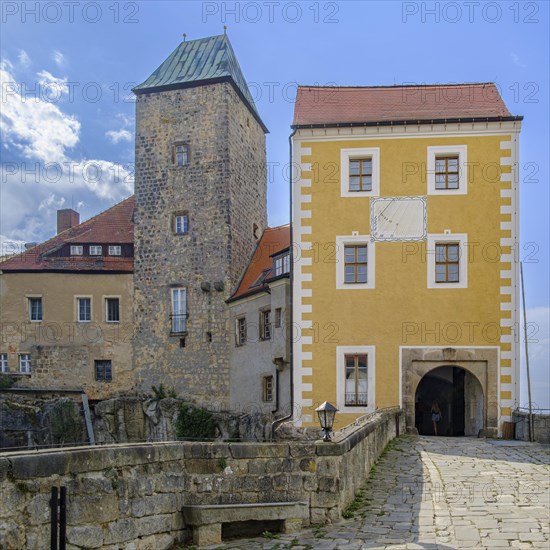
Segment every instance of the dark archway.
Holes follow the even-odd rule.
[[[431,407],[433,402],[437,401],[442,411],[441,420],[438,425],[438,435],[453,436],[477,436],[485,426],[485,421],[483,391],[479,382],[474,375],[461,367],[453,366],[440,366],[430,371],[422,377],[418,385],[415,396],[415,425],[420,435],[434,435],[432,420]]]

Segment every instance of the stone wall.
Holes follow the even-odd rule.
[[[213,404],[227,410],[229,390],[229,359],[233,336],[225,301],[242,274],[255,245],[253,226],[258,225],[258,237],[267,224],[265,135],[261,127],[239,98],[230,83],[219,83],[196,87],[142,94],[137,97],[136,106],[135,246],[134,303],[137,330],[133,348],[135,373],[138,386],[148,392],[152,385],[174,386],[178,394],[207,406]],[[175,286],[185,287],[187,292],[187,328],[185,334],[171,334],[171,289]],[[190,149],[188,166],[175,166],[173,162],[174,143],[186,143]],[[189,231],[185,234],[173,234],[173,216],[178,213],[189,215]]]
[[[68,548],[141,549],[167,549],[177,542],[184,542],[190,537],[181,512],[183,504],[218,504],[297,501],[309,501],[311,524],[337,521],[365,480],[372,465],[395,434],[398,423],[403,427],[403,416],[393,411],[377,414],[365,423],[336,434],[334,442],[257,444],[249,443],[195,443],[183,442],[92,447],[0,455],[1,504],[0,509],[0,547],[8,549],[42,549],[49,536],[49,499],[51,486],[67,486],[67,528]]]
[[[534,440],[540,443],[550,443],[550,414],[533,414]],[[526,441],[529,441],[529,416],[526,411],[514,411],[512,420],[515,424],[515,439]]]

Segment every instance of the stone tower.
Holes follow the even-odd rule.
[[[136,87],[135,186],[135,240],[134,301],[136,329],[133,348],[134,366],[139,391],[150,391],[153,384],[174,388],[179,395],[205,405],[227,409],[229,397],[229,355],[235,340],[225,301],[238,281],[267,222],[265,126],[259,116],[231,45],[225,34],[181,43],[147,80]]]

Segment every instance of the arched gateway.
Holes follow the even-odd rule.
[[[437,428],[438,435],[461,436],[477,436],[485,427],[485,411],[483,390],[479,381],[476,376],[466,369],[452,365],[437,367],[425,374],[418,385],[415,394],[415,426],[420,435],[430,435],[434,434],[431,411],[432,405],[436,401],[441,412]]]
[[[442,410],[442,418],[437,432],[441,435],[456,435],[497,437],[499,429],[498,388],[499,350],[493,347],[463,348],[412,348],[401,348],[401,382],[402,404],[405,411],[407,429],[412,433],[433,434],[433,428],[431,420],[431,406],[434,400],[438,402]]]

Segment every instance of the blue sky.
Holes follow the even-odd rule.
[[[2,2],[1,40],[2,74],[2,168],[0,218],[0,238],[5,242],[41,241],[55,233],[55,209],[74,206],[85,219],[132,193],[134,107],[129,89],[146,78],[176,47],[185,31],[189,39],[222,33],[225,25],[261,115],[270,131],[267,140],[270,175],[268,201],[270,224],[275,225],[288,222],[288,186],[284,176],[296,83],[358,85],[415,83],[496,82],[511,113],[525,116],[521,138],[521,256],[524,261],[529,321],[537,324],[530,347],[539,383],[535,385],[534,401],[549,408],[548,360],[549,304],[549,159],[549,2],[330,2],[320,1],[280,2],[85,2],[72,7],[61,1],[41,4],[36,12],[36,2]]]

